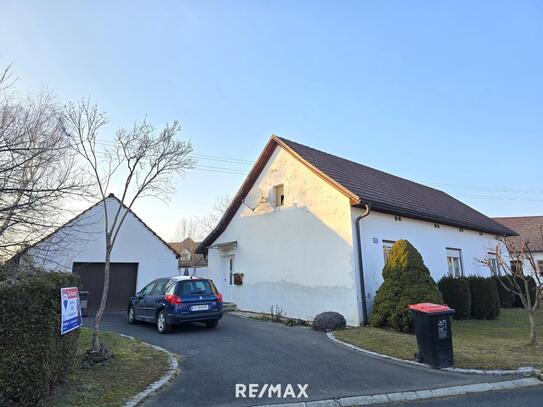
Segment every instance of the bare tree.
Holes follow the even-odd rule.
[[[129,129],[121,129],[116,132],[114,144],[100,148],[99,135],[107,121],[106,115],[88,101],[68,104],[63,111],[62,122],[64,133],[70,138],[74,149],[84,162],[95,183],[98,197],[102,198],[104,220],[105,250],[104,285],[100,305],[93,324],[93,338],[89,356],[97,360],[106,358],[109,353],[99,338],[101,320],[106,304],[109,286],[111,254],[126,217],[136,201],[141,198],[151,196],[165,200],[173,190],[172,176],[185,174],[187,170],[194,168],[196,161],[191,157],[192,149],[191,143],[177,140],[176,136],[180,130],[180,125],[176,120],[156,133],[154,127],[145,120]],[[120,204],[108,205],[108,198],[111,185],[122,180],[118,197]]]
[[[193,241],[198,241],[204,237],[197,218],[193,217],[182,217],[178,222],[175,230],[174,237],[175,241],[180,242],[190,237]]]
[[[536,314],[539,304],[539,298],[543,291],[543,279],[538,272],[536,261],[530,247],[530,242],[526,241],[519,244],[510,239],[502,238],[500,242],[495,248],[495,259],[497,264],[498,280],[505,290],[520,298],[522,305],[528,316],[530,326],[529,331],[529,339],[531,344],[537,345],[536,322]],[[481,263],[493,268],[493,258],[487,256]],[[543,244],[543,224],[540,228],[540,235]],[[503,248],[505,248],[505,254]]]
[[[228,195],[224,195],[218,197],[215,202],[211,212],[209,214],[197,218],[197,221],[204,237],[208,235],[215,227],[218,223],[230,205],[231,201],[231,197]]]
[[[86,186],[70,148],[70,144],[58,124],[58,109],[53,97],[47,93],[25,98],[18,95],[12,88],[13,82],[9,67],[0,72],[0,258],[5,259],[49,233],[62,223],[65,199],[85,194]]]

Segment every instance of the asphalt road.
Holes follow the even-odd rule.
[[[497,381],[506,379],[487,376],[465,375],[418,367],[381,359],[352,350],[329,340],[326,335],[306,328],[290,327],[269,322],[255,321],[227,315],[221,320],[217,329],[208,329],[199,324],[175,327],[168,335],[160,335],[153,324],[128,325],[124,314],[106,314],[103,319],[103,329],[124,333],[182,355],[181,366],[182,373],[168,386],[146,401],[145,406],[173,405],[186,406],[242,406],[296,401],[292,399],[265,398],[259,399],[235,398],[235,384],[279,384],[285,385],[308,384],[308,398],[297,401],[318,400],[351,396],[436,388],[488,381]]]

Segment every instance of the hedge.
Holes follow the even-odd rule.
[[[438,283],[438,287],[443,297],[444,302],[450,307],[456,310],[454,317],[457,320],[470,318],[471,314],[471,294],[469,282],[466,278],[443,277]]]
[[[518,297],[511,291],[510,291],[505,288],[510,286],[510,282],[509,278],[504,276],[494,277],[492,278],[495,280],[498,291],[499,299],[501,308],[512,308],[514,305]]]
[[[78,286],[77,276],[70,273],[44,272],[26,270],[10,274],[0,273],[3,279],[0,283],[0,339],[1,349],[0,356],[0,406],[16,405],[33,406],[45,404],[52,387],[61,381],[72,366],[75,357],[79,331],[75,330],[62,336],[60,334],[61,321],[60,316],[60,287]]]
[[[427,302],[442,304],[443,300],[442,296],[423,261],[422,257],[415,247],[406,240],[399,240],[392,246],[383,271],[383,282],[376,294],[370,319],[370,324],[375,327],[388,326],[399,332],[413,332],[413,323],[408,304]]]
[[[536,300],[537,288],[535,280],[531,279],[529,280],[528,289],[529,290],[531,299],[531,303],[534,304]],[[523,308],[524,307],[522,303],[521,298],[517,295],[515,293],[514,298],[515,296],[515,301],[513,305],[515,307]],[[524,282],[522,278],[517,277],[517,282],[525,296],[525,287]]]
[[[500,314],[500,303],[497,285],[494,279],[490,277],[486,278],[476,276],[472,276],[467,278],[469,282],[471,297],[471,317],[478,319],[496,319]]]

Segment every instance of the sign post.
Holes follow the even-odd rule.
[[[80,327],[82,324],[81,309],[80,305],[79,292],[77,287],[70,287],[66,288],[61,288],[61,336]]]

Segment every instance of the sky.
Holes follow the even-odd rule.
[[[90,97],[109,115],[110,123],[101,137],[110,141],[116,128],[129,126],[145,117],[158,127],[177,118],[183,126],[179,138],[192,141],[199,166],[184,177],[175,180],[176,190],[167,203],[150,198],[136,204],[136,213],[163,237],[171,241],[179,218],[208,214],[218,196],[234,195],[271,133],[443,190],[489,216],[543,215],[543,2],[537,1],[184,1],[3,1],[0,7],[0,67],[11,63],[18,91],[31,94],[48,88],[60,102]]]

